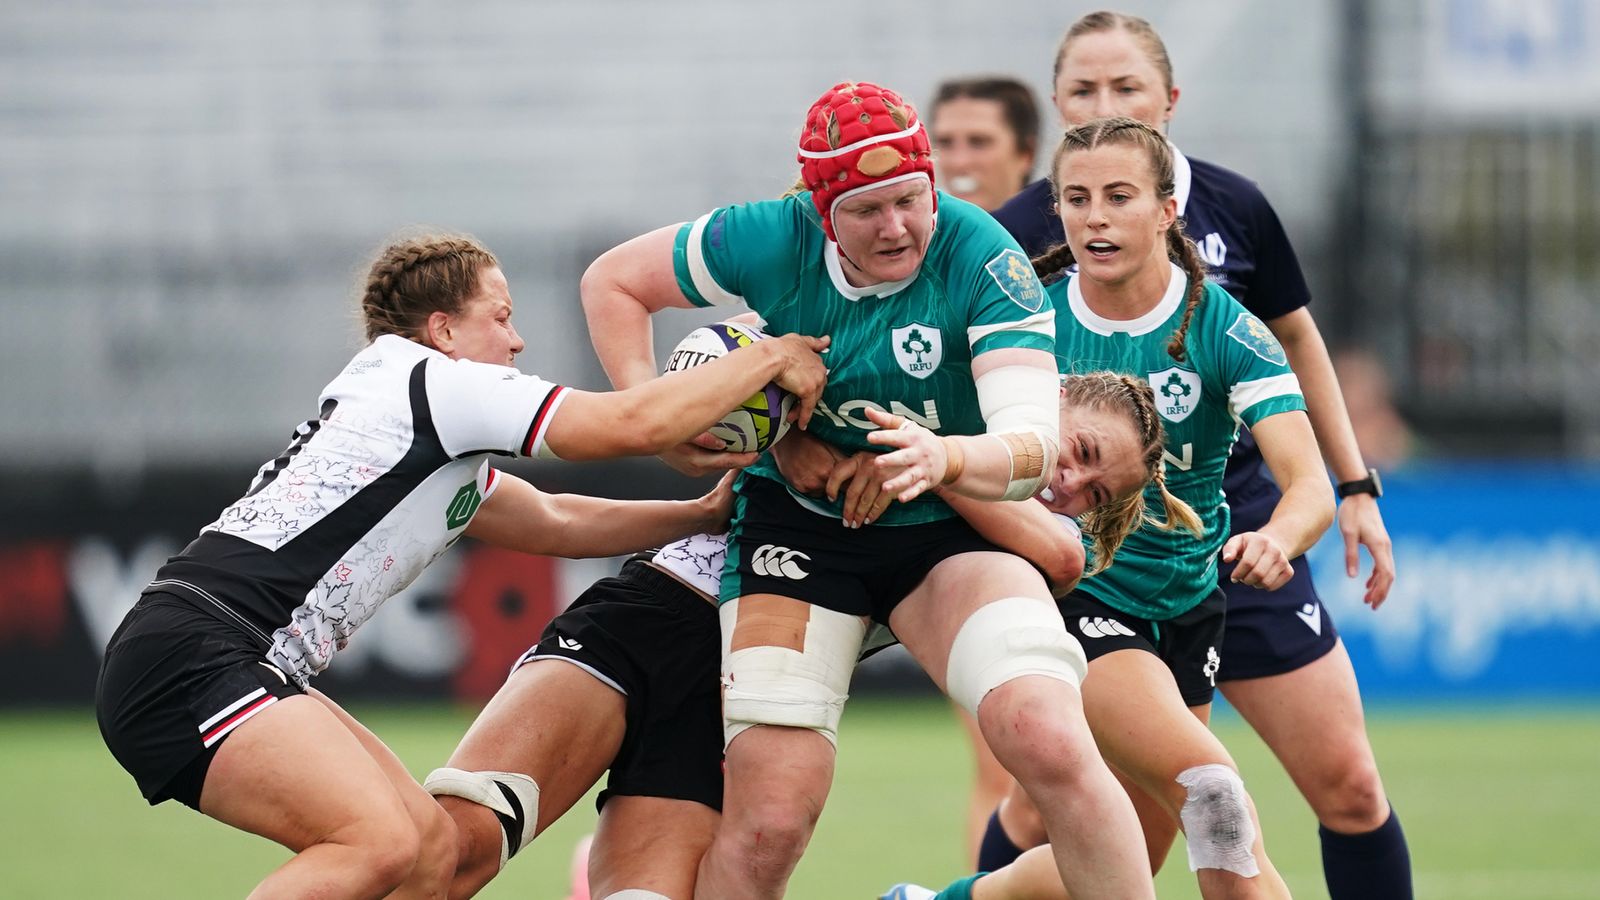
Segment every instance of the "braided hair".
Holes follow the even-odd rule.
[[[1163,202],[1175,194],[1175,165],[1171,146],[1159,131],[1140,121],[1125,117],[1113,117],[1094,120],[1067,131],[1052,160],[1050,177],[1054,196],[1059,200],[1061,189],[1059,173],[1063,159],[1072,152],[1096,149],[1101,146],[1131,146],[1145,152],[1155,177],[1157,197]],[[1185,235],[1183,219],[1178,218],[1169,226],[1166,236],[1168,257],[1183,269],[1187,277],[1185,305],[1180,324],[1168,340],[1167,353],[1176,361],[1186,361],[1186,337],[1194,313],[1203,299],[1207,273],[1194,242]],[[1075,261],[1070,243],[1063,243],[1046,251],[1033,259],[1033,264],[1041,279],[1047,282],[1058,279]]]
[[[1146,523],[1165,531],[1182,528],[1199,538],[1203,533],[1203,523],[1191,507],[1167,490],[1163,457],[1165,434],[1155,407],[1153,390],[1147,382],[1128,375],[1104,371],[1063,376],[1062,418],[1075,409],[1088,409],[1126,416],[1134,426],[1140,446],[1141,461],[1148,482],[1154,486],[1163,506],[1163,519],[1157,520],[1147,513],[1144,491],[1086,512],[1080,519],[1081,528],[1091,539],[1091,564],[1085,574],[1094,575],[1110,565],[1116,551],[1127,537]]]
[[[432,312],[460,313],[466,299],[477,291],[481,271],[498,266],[497,258],[475,238],[464,234],[430,233],[396,240],[381,250],[370,266],[361,297],[361,311],[366,337],[370,341],[383,334],[395,334],[419,341],[425,337],[427,320]]]

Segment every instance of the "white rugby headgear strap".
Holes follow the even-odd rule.
[[[977,610],[959,627],[947,660],[946,691],[952,700],[974,715],[986,694],[1008,681],[1028,675],[1044,675],[1079,687],[1088,667],[1081,645],[1067,632],[1058,608],[1052,603],[1041,599],[1019,596],[995,600]]]
[[[1008,365],[989,370],[976,378],[975,383],[981,413],[986,423],[986,433],[1002,440],[1011,458],[1011,473],[1003,500],[1019,500],[1031,497],[1048,484],[1053,474],[1059,449],[1060,411],[1059,376],[1054,370],[1028,365]]]
[[[720,606],[723,654],[722,671],[725,746],[746,729],[755,725],[774,725],[815,730],[837,747],[837,732],[852,675],[867,631],[867,619],[810,605],[801,647],[745,646],[738,631],[740,600],[736,599]]]

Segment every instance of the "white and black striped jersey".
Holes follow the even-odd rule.
[[[321,393],[319,417],[300,425],[284,454],[262,466],[245,496],[223,511],[186,549],[166,563],[146,590],[180,594],[262,638],[268,660],[303,685],[325,667],[358,627],[457,539],[497,483],[488,455],[552,457],[543,436],[568,390],[508,367],[448,358],[438,351],[398,336],[385,334],[361,351]]]

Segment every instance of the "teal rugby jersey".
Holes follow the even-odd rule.
[[[1175,266],[1169,290],[1154,310],[1133,321],[1105,320],[1088,309],[1076,277],[1054,283],[1047,289],[1061,311],[1057,319],[1057,363],[1064,374],[1107,369],[1149,380],[1166,434],[1166,476],[1169,490],[1192,506],[1205,524],[1205,538],[1197,539],[1184,530],[1165,532],[1147,525],[1128,538],[1107,570],[1080,583],[1081,588],[1109,606],[1146,619],[1163,620],[1178,616],[1203,600],[1217,585],[1217,559],[1230,525],[1222,487],[1223,473],[1241,423],[1249,427],[1274,414],[1307,408],[1284,352],[1268,328],[1222,288],[1209,282],[1186,337],[1186,362],[1178,363],[1166,351],[1167,342],[1181,321],[1188,278]],[[1152,488],[1145,493],[1148,506],[1159,517],[1159,494]]]
[[[837,245],[827,240],[809,194],[720,208],[678,230],[673,256],[678,286],[696,306],[745,303],[766,321],[768,332],[831,336],[827,385],[808,429],[815,435],[846,450],[882,450],[865,439],[874,426],[863,411],[874,407],[907,417],[940,434],[982,434],[985,430],[970,365],[977,354],[1004,348],[1054,349],[1055,320],[1050,300],[1015,241],[982,209],[941,192],[938,196],[938,223],[921,270],[908,280],[862,288],[851,287],[841,270]],[[955,512],[930,493],[908,504],[893,503],[877,524],[903,525],[949,518]],[[746,471],[782,482],[777,466],[765,457]],[[838,517],[841,504],[803,497],[805,505]]]

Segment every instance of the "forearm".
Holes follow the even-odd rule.
[[[569,494],[551,495],[549,533],[536,541],[543,549],[534,552],[569,558],[585,558],[614,556],[660,546],[687,535],[719,529],[721,522],[715,512],[702,499],[682,501],[624,501]]]
[[[1002,438],[991,435],[943,436],[952,466],[958,458],[960,467],[953,479],[947,470],[945,493],[974,499],[980,501],[997,501],[1004,496],[1012,477],[1012,453]]]
[[[1267,523],[1259,530],[1277,540],[1291,559],[1304,554],[1315,544],[1333,521],[1334,509],[1333,494],[1325,477],[1319,473],[1296,479],[1287,486]]]
[[[1081,540],[1036,500],[998,502],[980,501],[942,489],[939,495],[985,539],[1025,559],[1043,572],[1053,592],[1059,595],[1071,590],[1082,575],[1086,556]]]
[[[1366,469],[1327,348],[1308,310],[1303,308],[1272,321],[1270,325],[1283,344],[1288,360],[1298,379],[1311,423],[1323,457],[1337,482],[1346,482],[1364,477]]]
[[[778,375],[785,362],[776,343],[764,341],[695,367],[648,380],[614,393],[572,392],[547,431],[546,442],[560,458],[568,460],[604,459],[622,455],[654,455],[700,434]]]

